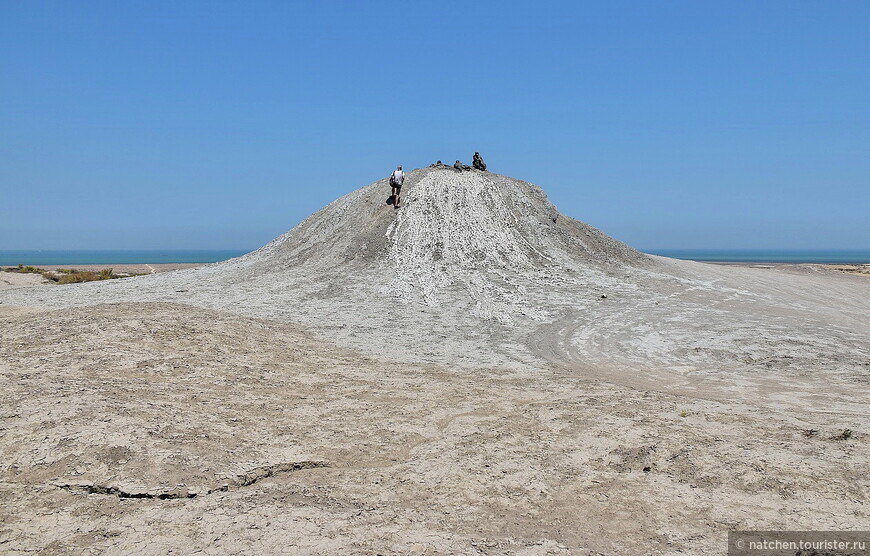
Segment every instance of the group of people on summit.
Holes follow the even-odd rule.
[[[400,204],[400,198],[401,190],[405,177],[402,166],[400,164],[388,179],[392,190],[391,195],[394,207],[398,208]],[[461,164],[460,160],[456,160],[453,166],[454,169],[461,172],[472,170],[472,167],[477,170],[483,171],[487,171],[487,167],[479,152],[475,152],[473,156],[472,166]],[[450,168],[439,160],[430,166],[430,168]]]
[[[473,156],[472,166],[464,164],[459,160],[455,161],[453,168],[459,171],[469,171],[473,168],[482,171],[486,171],[487,167],[479,152],[475,152]],[[438,161],[430,166],[430,168],[436,168],[440,167],[447,168],[447,165],[438,160]]]

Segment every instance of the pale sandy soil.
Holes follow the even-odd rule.
[[[300,327],[177,305],[152,302],[2,316],[0,353],[3,469],[0,475],[0,550],[8,554],[37,550],[52,554],[278,553],[339,554],[534,554],[723,553],[728,528],[844,529],[866,527],[868,491],[867,416],[775,410],[752,399],[723,401],[617,386],[562,369],[467,371],[436,366],[392,363],[328,344]],[[860,431],[847,440],[831,439],[847,428]]]
[[[39,285],[47,285],[52,283],[38,274],[25,273],[7,272],[0,272],[0,290],[6,290],[27,287],[31,287]]]
[[[798,271],[805,270],[812,271],[819,270],[834,271],[863,276],[870,276],[870,263],[856,264],[825,264],[807,263],[795,264],[774,262],[776,263],[719,262],[709,262],[711,264],[748,267],[751,268],[778,268],[786,270]]]
[[[38,267],[47,271],[72,268],[82,271],[98,271],[111,267],[116,274],[151,274],[199,267],[204,265],[197,263],[162,263],[157,264],[75,265],[45,265]],[[6,290],[41,285],[54,287],[55,283],[42,277],[40,274],[11,272],[0,269],[0,290]]]

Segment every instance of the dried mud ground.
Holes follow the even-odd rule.
[[[0,552],[7,554],[167,554],[724,554],[728,529],[866,529],[870,462],[866,446],[867,415],[768,408],[759,403],[646,391],[587,379],[566,369],[459,369],[385,361],[337,347],[297,326],[173,304],[133,303],[51,311],[0,307]]]

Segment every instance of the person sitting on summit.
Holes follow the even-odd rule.
[[[392,194],[394,202],[394,206],[398,207],[400,203],[400,194],[402,185],[404,181],[404,173],[401,165],[400,164],[392,174],[389,180],[392,190]]]
[[[458,160],[456,160],[453,166],[456,170],[463,171],[472,170],[471,166],[470,166],[463,164]]]
[[[478,170],[486,171],[487,167],[484,161],[480,155],[479,152],[475,152],[473,158],[473,167]]]

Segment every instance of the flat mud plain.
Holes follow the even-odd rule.
[[[370,291],[333,282],[331,295],[311,291],[315,270],[277,264],[280,243],[245,261],[98,284],[32,287],[0,294],[0,553],[161,554],[725,554],[728,529],[866,530],[870,476],[870,348],[867,309],[870,279],[814,267],[737,268],[655,259],[615,271],[588,267],[566,270],[567,290],[539,289],[512,274],[464,307],[446,287],[426,290],[436,301],[414,297],[420,285],[411,283],[386,304],[364,268],[354,275],[372,283]],[[409,207],[425,201],[428,174],[410,180]],[[391,263],[428,279],[419,258]]]

